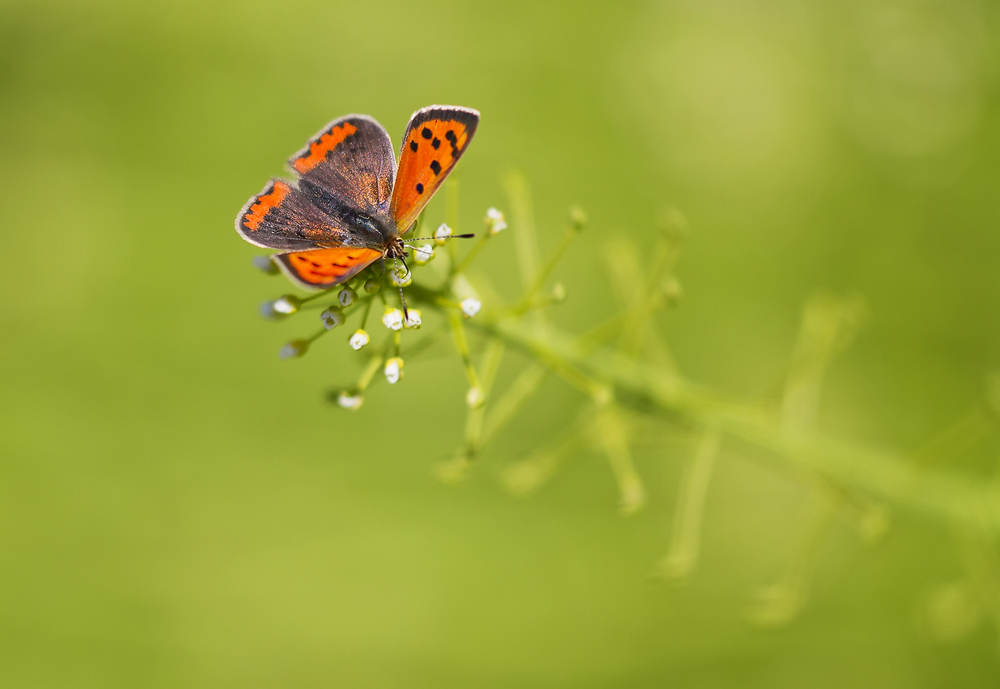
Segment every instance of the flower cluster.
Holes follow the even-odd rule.
[[[451,226],[442,222],[430,237],[405,240],[410,255],[404,261],[377,261],[359,274],[337,287],[307,296],[288,294],[262,304],[261,314],[272,320],[281,320],[317,305],[323,306],[319,316],[321,328],[311,336],[288,342],[279,352],[282,359],[302,357],[324,333],[340,328],[353,318],[358,321],[347,338],[347,345],[354,351],[364,350],[370,361],[360,379],[350,388],[336,391],[333,400],[341,407],[355,411],[363,404],[364,394],[380,369],[387,383],[396,384],[402,379],[404,367],[402,332],[421,330],[423,323],[423,312],[428,309],[457,314],[459,328],[463,319],[470,319],[478,315],[483,306],[465,276],[466,269],[481,247],[478,243],[460,262],[452,246],[438,262],[438,249],[457,237]],[[479,242],[487,240],[507,227],[503,214],[491,207],[484,216],[486,231]],[[378,302],[381,313],[381,322],[388,336],[370,352],[375,334],[369,331],[370,315]],[[467,401],[471,407],[478,406],[485,395],[477,383],[471,381]],[[423,269],[433,262],[429,281],[414,285],[414,269]],[[267,274],[275,274],[272,261],[257,256],[253,264]]]

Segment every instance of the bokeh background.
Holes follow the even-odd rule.
[[[805,300],[818,289],[863,293],[871,313],[866,329],[830,372],[820,423],[828,433],[905,452],[975,404],[998,357],[1000,124],[997,6],[975,0],[572,2],[36,2],[0,2],[0,554],[0,687],[996,687],[999,674],[996,628],[965,617],[938,634],[921,620],[936,591],[965,576],[961,550],[948,526],[900,511],[882,542],[866,547],[845,524],[835,525],[820,554],[809,603],[791,625],[764,631],[746,622],[752,593],[782,575],[811,507],[808,482],[740,446],[725,447],[707,500],[703,557],[689,582],[671,587],[648,577],[666,544],[683,453],[678,447],[639,447],[636,458],[651,498],[645,511],[622,518],[608,465],[598,454],[582,453],[532,500],[514,500],[497,485],[497,466],[524,455],[571,419],[581,398],[553,380],[460,487],[441,485],[431,469],[461,442],[465,385],[459,362],[445,345],[410,365],[402,385],[374,387],[358,414],[326,405],[324,390],[354,380],[360,363],[337,334],[325,338],[303,359],[278,360],[280,345],[314,330],[304,319],[276,324],[258,318],[258,303],[288,290],[282,279],[260,275],[231,225],[238,209],[328,120],[351,111],[372,114],[398,139],[412,110],[436,102],[480,108],[483,125],[458,171],[461,230],[477,229],[487,206],[506,207],[502,175],[517,169],[530,181],[542,250],[555,246],[570,204],[581,203],[591,223],[558,272],[570,297],[553,315],[559,326],[579,331],[612,309],[605,264],[615,242],[651,247],[659,214],[676,207],[691,227],[678,272],[686,296],[661,323],[681,368],[689,377],[743,399],[762,400],[781,384]],[[479,264],[492,283],[512,295],[517,282],[511,238],[501,234]],[[438,199],[427,214],[435,225],[445,214]],[[500,371],[500,385],[517,372],[516,360]]]

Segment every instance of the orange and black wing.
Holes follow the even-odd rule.
[[[237,216],[236,229],[245,240],[260,247],[283,250],[305,250],[356,243],[349,226],[335,220],[319,209],[300,191],[283,180],[271,180],[260,193],[250,199]]]
[[[299,188],[312,203],[336,220],[353,225],[359,215],[382,220],[381,226],[391,227],[389,207],[396,170],[396,162],[391,139],[383,127],[372,118],[362,115],[349,115],[333,121],[312,138],[305,147],[289,160],[290,168],[300,175]]]
[[[301,286],[307,289],[326,289],[350,279],[382,255],[380,251],[368,248],[338,247],[280,254],[272,257],[284,274]]]
[[[401,235],[409,229],[435,192],[454,167],[467,148],[478,126],[480,115],[478,111],[468,108],[453,106],[429,106],[414,113],[404,135],[390,210],[398,231]]]

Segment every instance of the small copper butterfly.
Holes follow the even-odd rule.
[[[297,175],[297,184],[273,178],[260,193],[250,199],[237,216],[236,229],[243,238],[254,245],[284,251],[270,257],[292,281],[307,289],[327,289],[351,278],[377,259],[403,259],[406,251],[402,238],[464,153],[477,128],[481,116],[477,110],[463,107],[434,105],[414,112],[404,133],[398,166],[389,134],[375,119],[362,115],[348,115],[331,122],[289,160],[290,167]]]

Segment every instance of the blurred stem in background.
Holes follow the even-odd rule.
[[[620,239],[606,252],[618,313],[583,333],[568,333],[551,324],[545,309],[562,301],[566,292],[560,283],[545,291],[561,257],[586,226],[584,212],[572,208],[563,235],[548,258],[540,257],[528,186],[514,173],[505,178],[523,294],[509,306],[491,304],[482,311],[476,284],[487,290],[486,282],[467,275],[481,251],[507,226],[504,215],[490,208],[483,233],[461,259],[455,241],[448,241],[436,281],[415,283],[405,288],[413,311],[436,311],[445,317],[469,385],[464,440],[452,459],[436,468],[441,479],[453,483],[465,477],[494,439],[508,426],[549,375],[560,379],[584,394],[578,417],[541,446],[501,470],[501,482],[513,495],[526,496],[550,480],[571,457],[588,448],[604,454],[619,488],[621,512],[632,515],[646,503],[647,494],[631,453],[640,429],[682,432],[692,438],[693,450],[684,461],[668,551],[657,566],[657,575],[677,582],[697,569],[702,523],[715,466],[724,442],[737,459],[740,445],[758,446],[809,485],[813,504],[800,539],[777,582],[761,590],[749,619],[767,627],[789,622],[802,608],[826,538],[839,516],[854,524],[863,541],[876,541],[888,528],[889,506],[948,524],[964,545],[969,581],[928,606],[941,629],[967,628],[972,618],[1000,622],[1000,566],[993,541],[1000,522],[1000,503],[996,480],[985,480],[956,468],[951,455],[967,450],[995,432],[1000,383],[993,382],[984,401],[909,457],[827,437],[817,424],[823,382],[833,358],[850,345],[866,317],[865,301],[856,295],[817,294],[807,301],[778,405],[744,403],[689,380],[679,373],[668,347],[654,326],[658,311],[676,305],[682,292],[674,270],[687,224],[674,210],[665,216],[657,244],[645,268],[636,247]],[[339,325],[355,310],[367,315],[376,294],[387,304],[383,323],[392,330],[385,346],[371,357],[354,387],[330,395],[343,407],[357,410],[383,361],[390,384],[400,379],[403,356],[410,358],[439,338],[437,331],[403,347],[402,329],[418,329],[421,321],[402,323],[379,281],[387,275],[368,270],[339,291],[340,315],[324,311],[326,329]],[[531,361],[497,394],[495,388],[502,359],[511,348],[526,354]],[[451,181],[447,195],[449,234],[458,227],[456,182]],[[274,302],[291,314],[307,300],[288,295]],[[302,355],[317,335],[288,344],[294,356]],[[365,346],[369,338],[363,326],[350,339],[355,350]],[[486,340],[478,363],[469,336]],[[370,295],[355,305],[355,290],[363,284]],[[964,605],[973,612],[953,613]]]

